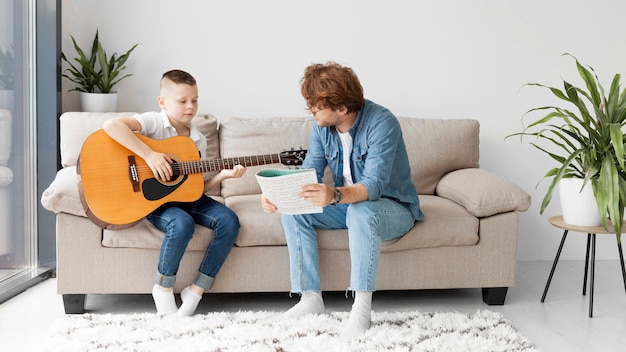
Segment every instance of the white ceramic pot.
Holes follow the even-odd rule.
[[[80,96],[81,110],[87,112],[117,112],[118,93],[90,93],[80,92]]]
[[[597,206],[592,187],[591,182],[588,182],[582,190],[583,179],[575,178],[565,178],[559,181],[560,202],[562,211],[563,219],[567,224],[582,226],[600,226],[601,222]]]

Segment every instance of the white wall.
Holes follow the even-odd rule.
[[[144,111],[157,109],[158,82],[162,73],[173,68],[188,70],[199,82],[201,111],[213,113],[221,120],[231,116],[256,117],[304,115],[304,103],[299,93],[299,81],[305,65],[332,60],[354,68],[361,80],[368,98],[388,107],[399,116],[427,118],[474,118],[481,122],[481,166],[514,181],[533,196],[533,205],[521,218],[518,258],[522,260],[552,260],[562,233],[548,224],[548,217],[561,213],[557,201],[540,216],[539,206],[548,182],[537,184],[553,163],[530,146],[515,139],[504,140],[505,135],[521,130],[521,117],[527,109],[553,102],[548,93],[530,88],[518,89],[525,83],[534,81],[558,86],[562,77],[580,85],[573,61],[560,55],[568,52],[594,67],[607,89],[614,74],[626,72],[626,47],[623,40],[623,15],[626,11],[626,2],[615,0],[536,0],[516,1],[494,0],[441,0],[437,1],[407,0],[328,0],[306,1],[284,0],[179,1],[155,0],[62,0],[63,51],[73,53],[70,34],[88,48],[96,29],[109,52],[123,52],[136,43],[140,43],[128,63],[128,72],[135,75],[118,86],[120,111]],[[561,259],[582,259],[586,236],[571,233]],[[599,236],[597,259],[617,259],[615,237]],[[63,93],[63,111],[78,110],[76,92]],[[71,88],[70,82],[63,80],[64,91]]]

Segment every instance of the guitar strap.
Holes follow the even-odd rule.
[[[82,184],[82,177],[80,171],[80,156],[79,156],[76,167],[77,179],[77,184],[79,195],[80,200],[84,210],[89,220],[96,225],[103,229],[114,230],[119,230],[131,227],[135,225],[143,219],[136,221],[129,224],[111,224],[103,221],[96,216],[91,210],[88,204],[84,195],[84,190]]]

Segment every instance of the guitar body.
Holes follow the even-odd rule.
[[[100,221],[108,225],[122,225],[133,224],[165,203],[174,202],[191,202],[199,199],[203,192],[204,182],[202,173],[176,175],[170,181],[163,183],[155,178],[145,161],[115,141],[102,130],[98,130],[89,136],[82,147],[77,172],[80,177],[86,205],[93,215]],[[189,137],[180,136],[159,140],[152,139],[139,134],[136,135],[153,150],[168,154],[173,160],[180,161],[200,160],[199,153],[195,144]],[[96,219],[91,220],[97,223]]]

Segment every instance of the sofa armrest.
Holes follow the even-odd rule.
[[[487,170],[476,168],[469,168],[454,171],[447,174],[440,180],[436,187],[436,194],[447,199],[451,200],[464,207],[472,214],[477,217],[485,217],[501,213],[513,211],[525,211],[530,207],[531,201],[531,196],[518,186],[503,178]]]

